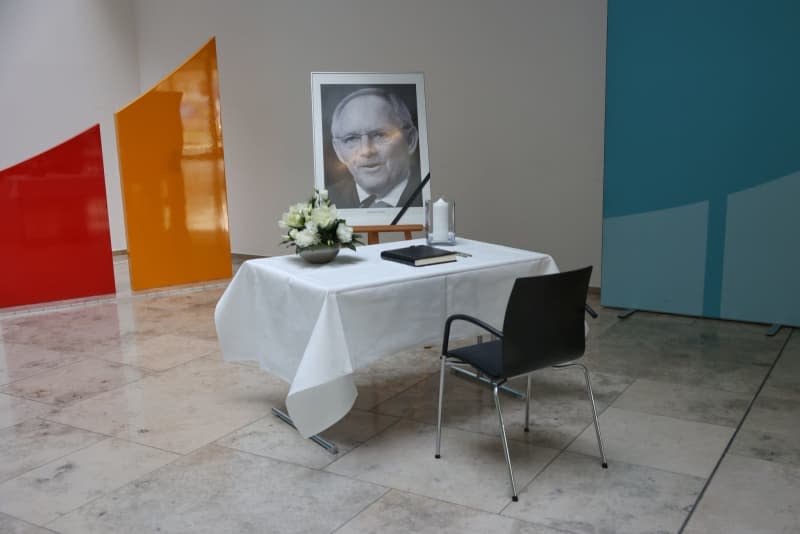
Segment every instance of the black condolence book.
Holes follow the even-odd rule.
[[[457,255],[451,251],[437,248],[425,245],[414,245],[407,247],[398,249],[386,250],[381,252],[381,257],[386,260],[394,261],[414,266],[421,266],[449,262],[456,261]]]

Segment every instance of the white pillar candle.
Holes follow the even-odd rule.
[[[440,197],[433,205],[433,241],[448,241],[449,221],[449,206],[447,202]]]

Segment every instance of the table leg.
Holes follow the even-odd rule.
[[[314,435],[309,438],[332,454],[338,454],[338,447],[334,443],[327,440],[318,435]],[[290,416],[284,412],[274,407],[272,409],[272,413],[284,422],[296,429],[296,428]]]

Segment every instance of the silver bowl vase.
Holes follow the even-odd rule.
[[[301,250],[299,253],[300,257],[306,261],[313,264],[323,264],[328,263],[334,259],[338,254],[340,249],[337,245],[336,247],[330,247],[320,248]]]

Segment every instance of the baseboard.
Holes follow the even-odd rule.
[[[236,253],[231,253],[232,260],[237,261],[244,261],[252,259],[256,259],[263,258],[269,256],[256,255]]]
[[[268,256],[246,254],[232,253],[231,256],[233,260],[241,261],[245,261],[251,259],[255,259],[262,258]],[[112,256],[123,256],[128,254],[127,249],[123,249],[119,250],[112,250]]]

